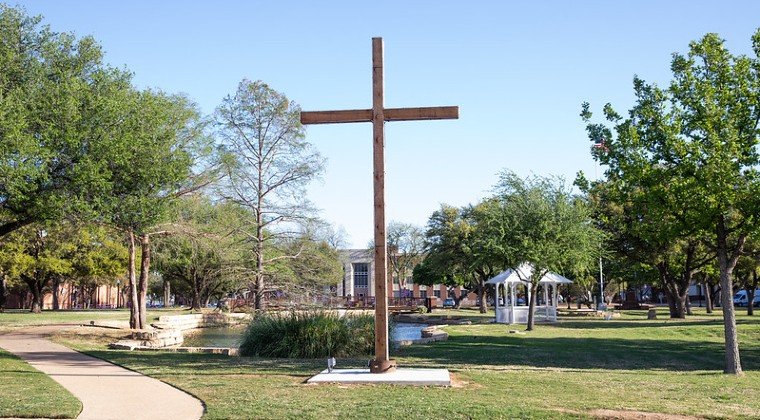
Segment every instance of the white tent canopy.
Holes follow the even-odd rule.
[[[534,269],[532,265],[525,263],[514,269],[507,269],[485,282],[496,286],[496,298],[495,302],[496,322],[501,323],[527,323],[528,311],[528,306],[520,306],[517,297],[517,287],[524,286],[526,299],[523,303],[527,304],[530,299],[529,281]],[[534,307],[534,314],[537,318],[541,316],[547,321],[557,321],[557,303],[558,293],[557,286],[561,284],[571,284],[572,281],[556,273],[548,272],[539,281],[539,287],[543,288],[544,305]],[[500,284],[506,289],[507,296],[500,299],[499,294]]]

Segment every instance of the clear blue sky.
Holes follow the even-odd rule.
[[[94,36],[106,50],[106,62],[133,70],[137,86],[187,93],[209,114],[242,78],[263,80],[308,110],[371,108],[371,36],[383,36],[385,43],[386,107],[460,105],[460,120],[386,123],[387,219],[423,225],[441,202],[461,206],[486,196],[503,168],[522,174],[555,174],[571,180],[580,169],[593,177],[595,169],[579,113],[581,101],[590,101],[595,111],[609,101],[622,113],[632,105],[632,76],[664,84],[668,81],[671,52],[685,52],[689,42],[708,32],[720,33],[733,53],[751,53],[751,35],[760,24],[760,2],[756,1],[435,1],[168,1],[39,0],[19,2],[32,14],[42,14],[54,30]],[[372,195],[371,126],[367,124],[308,127],[308,139],[329,161],[324,179],[311,186],[309,196],[329,222],[346,230],[350,245],[363,248],[372,237]]]

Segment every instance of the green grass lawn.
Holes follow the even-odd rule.
[[[23,417],[72,418],[77,416],[82,408],[81,403],[63,387],[43,373],[35,369],[25,362],[15,356],[0,349],[0,417]]]
[[[0,332],[8,329],[27,326],[57,324],[66,324],[87,323],[92,320],[107,321],[129,321],[129,309],[117,309],[115,310],[61,310],[57,311],[49,310],[45,310],[38,314],[31,313],[27,310],[7,310],[0,314]],[[158,316],[191,313],[190,311],[176,308],[169,308],[165,309],[150,309],[147,314],[149,320],[156,320]]]
[[[594,318],[567,318],[555,325],[540,325],[532,332],[523,334],[509,333],[525,327],[479,323],[447,327],[449,341],[408,347],[396,351],[394,356],[402,367],[447,367],[452,372],[456,385],[451,388],[429,388],[381,386],[304,385],[305,380],[323,368],[324,360],[303,360],[239,358],[210,355],[114,351],[105,349],[104,342],[91,337],[81,338],[68,335],[60,339],[80,350],[158,378],[193,394],[206,402],[207,418],[544,418],[589,417],[611,415],[599,410],[626,410],[720,418],[760,418],[760,317],[738,316],[743,366],[747,375],[742,377],[723,375],[722,324],[720,314],[695,316],[685,320],[662,319],[647,322],[645,311],[630,311],[618,319],[607,321]],[[484,318],[473,311],[447,311],[434,316]],[[365,362],[358,360],[339,360],[339,367],[359,367]]]

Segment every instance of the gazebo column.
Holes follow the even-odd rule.
[[[544,282],[543,286],[543,290],[545,309],[545,313],[546,319],[548,322],[549,318],[549,301],[548,296],[549,298],[548,289],[548,284]]]
[[[507,305],[508,303],[508,322],[513,325],[515,316],[514,314],[515,298],[514,283],[506,283],[507,287],[508,299]]]
[[[553,295],[554,315],[554,321],[558,320],[557,319],[558,303],[558,284],[554,284],[553,287]]]

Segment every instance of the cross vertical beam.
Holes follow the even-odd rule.
[[[374,373],[386,372],[395,369],[395,363],[389,360],[388,321],[387,258],[386,246],[387,245],[385,215],[384,162],[384,122],[383,45],[382,38],[372,38],[373,113],[372,120],[373,127],[374,221],[375,322],[375,358],[370,365],[370,371]]]
[[[363,109],[301,112],[301,124],[314,124],[373,122],[374,226],[375,331],[375,359],[370,362],[370,370],[373,374],[395,371],[395,362],[389,359],[388,330],[388,293],[387,270],[387,243],[385,217],[384,162],[384,121],[399,121],[445,119],[458,119],[458,106],[403,108],[384,108],[383,57],[383,45],[382,38],[377,37],[372,39],[373,104],[372,109]]]

